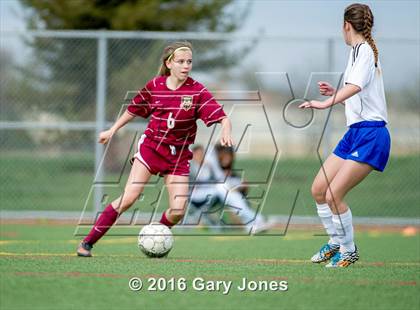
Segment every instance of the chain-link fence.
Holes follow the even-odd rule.
[[[87,209],[99,208],[106,201],[103,190],[91,186],[99,169],[100,180],[121,180],[123,185],[128,166],[124,164],[133,147],[136,135],[144,129],[146,120],[137,120],[116,136],[103,157],[104,148],[95,142],[99,131],[109,126],[121,112],[127,91],[139,89],[156,74],[162,49],[168,41],[190,40],[194,47],[194,68],[192,76],[207,86],[225,106],[233,122],[235,140],[241,142],[238,150],[236,166],[250,184],[266,184],[253,193],[256,205],[264,203],[263,213],[288,215],[292,209],[295,214],[314,214],[310,192],[311,181],[320,167],[318,153],[322,159],[330,152],[345,131],[344,110],[342,106],[335,107],[328,119],[328,111],[299,112],[293,99],[318,97],[316,82],[321,79],[338,84],[347,59],[348,51],[340,38],[251,37],[226,34],[126,32],[29,31],[25,33],[1,33],[0,58],[0,86],[1,210],[30,210],[81,211],[87,201]],[[420,128],[418,83],[419,61],[419,39],[401,39],[379,38],[378,43],[382,63],[389,110],[390,130],[392,137],[392,155],[388,169],[382,174],[374,173],[348,197],[355,215],[375,217],[419,217],[420,159]],[[213,130],[200,124],[196,143],[207,144],[211,139]],[[296,205],[292,205],[298,190],[300,195]],[[121,188],[117,186],[112,192],[117,195]],[[396,54],[403,62],[394,59]]]

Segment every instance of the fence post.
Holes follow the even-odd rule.
[[[323,140],[322,146],[323,144],[322,151],[323,159],[324,161],[328,157],[332,150],[330,148],[331,133],[330,129],[332,125],[331,125],[329,121],[326,125]],[[334,68],[335,57],[334,52],[334,38],[328,38],[327,41],[327,69],[329,73],[333,72]]]
[[[107,52],[107,38],[104,30],[99,33],[97,49],[97,53],[96,98],[96,102],[95,145],[95,171],[96,173],[94,191],[94,210],[95,214],[102,210],[101,206],[103,195],[103,191],[102,187],[103,181],[103,173],[101,165],[101,161],[104,153],[104,146],[96,142],[100,132],[104,129],[106,120],[105,110],[106,96]]]

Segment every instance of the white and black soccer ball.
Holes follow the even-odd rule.
[[[142,228],[139,234],[138,239],[138,245],[140,249],[146,256],[151,257],[164,257],[169,253],[173,246],[174,239],[171,230],[166,226],[162,224],[158,223],[152,223]]]

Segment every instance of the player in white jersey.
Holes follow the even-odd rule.
[[[311,259],[314,264],[330,260],[326,267],[346,267],[356,262],[359,258],[359,253],[353,239],[352,214],[344,199],[347,193],[358,184],[373,170],[383,171],[389,158],[390,146],[390,136],[386,127],[387,121],[387,114],[381,67],[378,57],[378,51],[371,34],[374,21],[373,15],[369,7],[363,4],[352,4],[345,9],[344,17],[343,34],[346,44],[352,46],[344,76],[344,86],[337,91],[329,84],[325,82],[319,82],[320,94],[331,97],[324,101],[311,101],[303,103],[300,107],[305,108],[326,109],[337,103],[344,102],[347,124],[349,129],[334,151],[327,159],[318,173],[312,185],[312,195],[315,199],[318,213],[330,239]]]
[[[219,228],[220,222],[211,218],[208,214],[210,208],[219,203],[235,209],[236,213],[245,229],[251,233],[256,234],[271,228],[274,224],[266,222],[262,215],[258,213],[250,207],[243,192],[243,182],[240,178],[231,174],[231,170],[234,160],[234,153],[232,147],[224,147],[220,145],[212,146],[208,149],[205,155],[202,145],[195,145],[193,149],[193,158],[190,163],[190,179],[193,184],[190,199],[191,206],[189,211],[200,214],[202,219],[208,224]]]

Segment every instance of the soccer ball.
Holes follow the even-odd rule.
[[[146,256],[151,257],[164,257],[169,253],[173,246],[174,239],[172,233],[168,227],[162,224],[158,223],[151,223],[141,229],[138,238],[138,245],[140,249]]]

